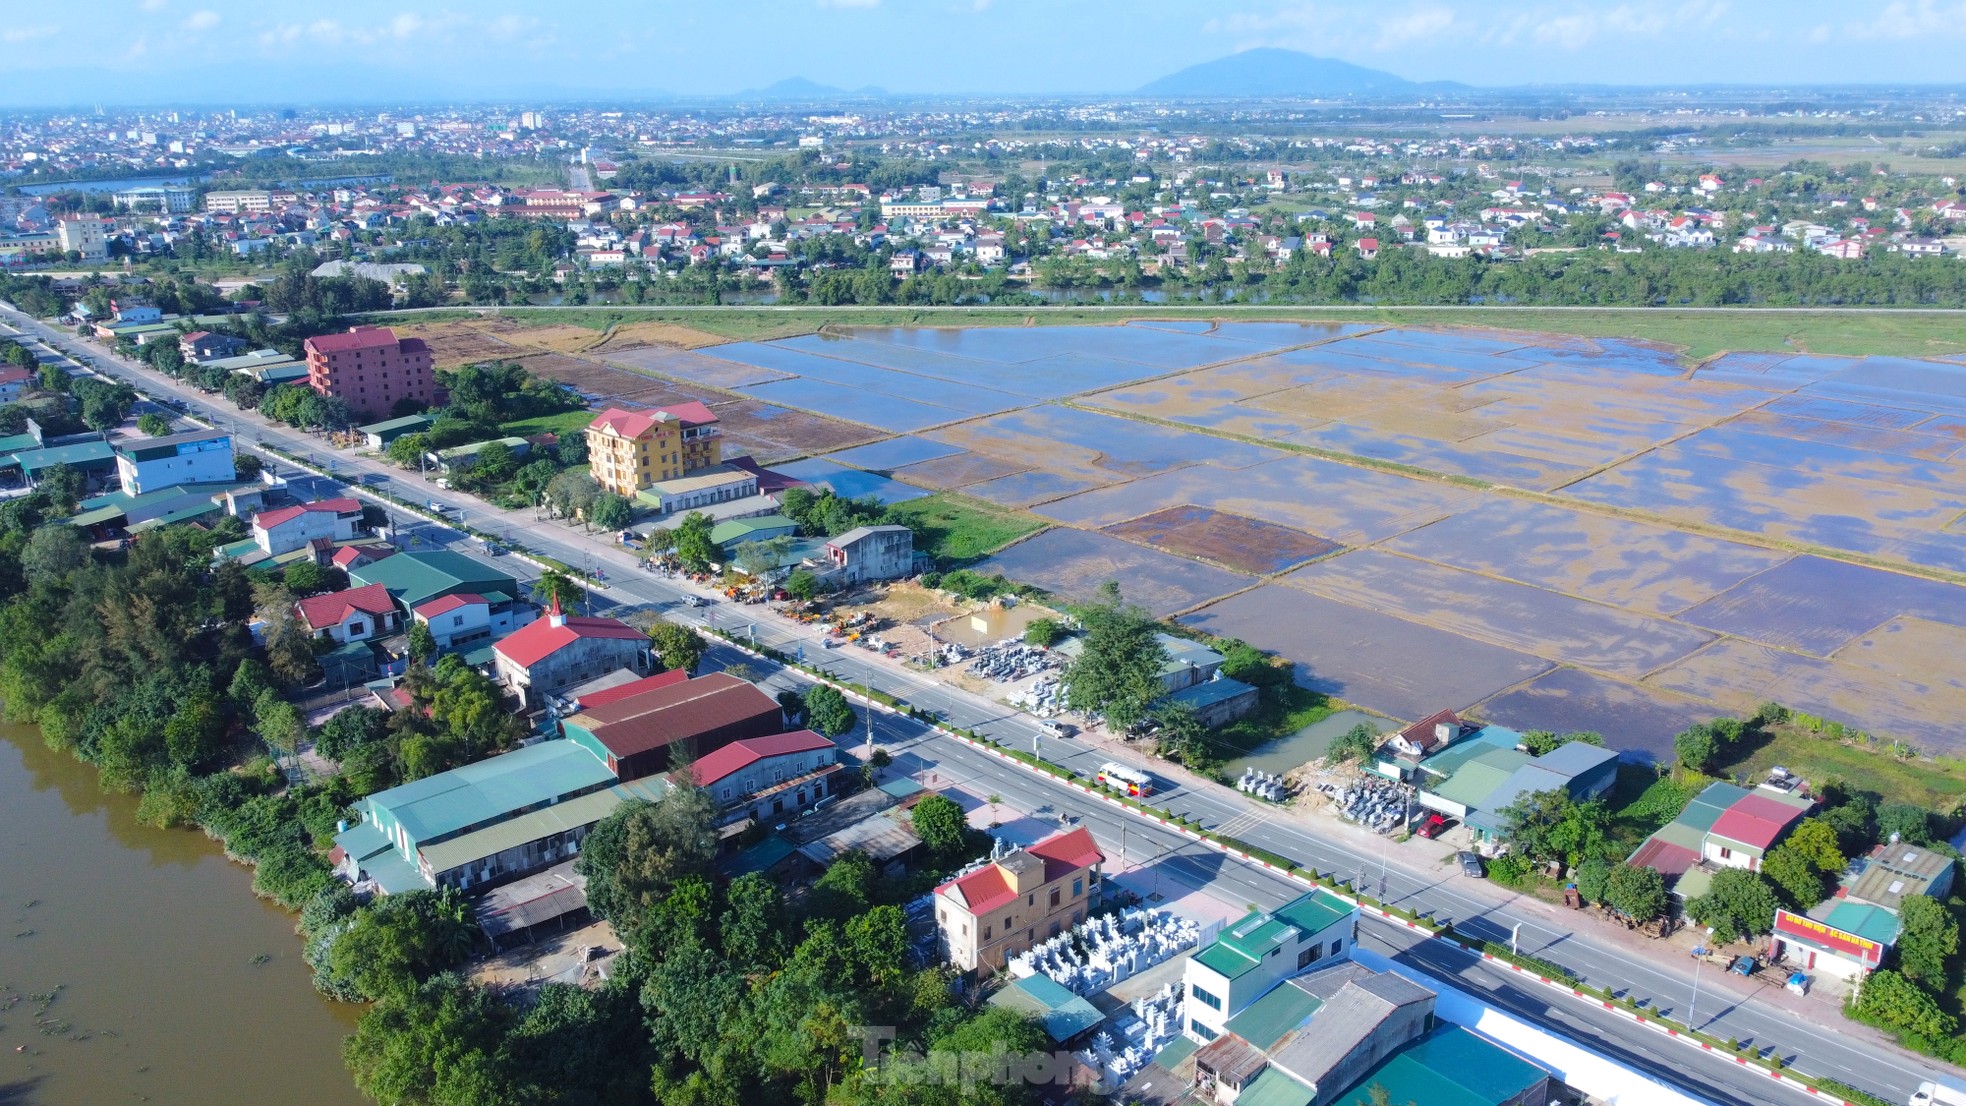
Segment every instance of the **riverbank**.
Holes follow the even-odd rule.
[[[362,1103],[340,1059],[340,1041],[353,1028],[360,1008],[330,1002],[313,991],[290,913],[252,895],[252,869],[225,859],[217,843],[196,830],[153,830],[135,821],[136,797],[102,793],[94,768],[46,747],[32,726],[4,725],[0,727],[0,808],[7,810],[7,833],[0,840],[0,870],[8,875],[0,894],[0,1002],[19,994],[21,1001],[0,1014],[0,1101],[50,1106],[95,1106],[115,1102],[278,1102],[302,1106],[358,1106]],[[28,998],[53,992],[51,1003]]]

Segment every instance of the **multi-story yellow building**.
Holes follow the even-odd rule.
[[[668,407],[636,411],[610,407],[595,418],[586,430],[591,475],[603,489],[631,499],[647,487],[721,464],[721,441],[716,418],[702,402],[689,402]]]
[[[936,919],[944,952],[957,970],[990,973],[1002,969],[1010,958],[1084,920],[1101,895],[1099,864],[1105,860],[1089,830],[1081,826],[1006,855],[935,889]]]

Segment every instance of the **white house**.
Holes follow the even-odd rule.
[[[1185,1015],[1183,1032],[1199,1043],[1212,1042],[1225,1031],[1228,1021],[1289,977],[1350,957],[1356,941],[1357,908],[1322,890],[1313,890],[1272,911],[1254,911],[1224,928],[1189,959],[1184,976]]]
[[[385,587],[379,583],[306,598],[296,602],[296,611],[312,635],[330,638],[341,645],[393,632],[396,625],[396,608]]]
[[[352,497],[341,497],[259,513],[253,520],[253,540],[266,553],[276,556],[303,548],[316,541],[340,542],[354,539],[360,531],[363,511],[361,503]]]
[[[493,630],[489,600],[475,594],[463,593],[442,596],[428,601],[414,608],[411,613],[412,620],[427,626],[439,652],[448,652],[467,648],[491,637]]]
[[[194,483],[231,483],[237,478],[231,434],[219,431],[197,431],[115,443],[114,450],[122,490],[133,495]]]

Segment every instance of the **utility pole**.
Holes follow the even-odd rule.
[[[863,679],[863,694],[866,700],[865,711],[867,722],[865,745],[865,754],[867,762],[871,763],[874,747],[874,713],[871,692],[870,679]]]
[[[1697,1032],[1698,1028],[1697,1017],[1697,1004],[1701,974],[1704,962],[1704,957],[1697,957],[1695,979],[1686,1023],[1689,1029]]]

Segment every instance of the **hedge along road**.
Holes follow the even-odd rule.
[[[1385,873],[1367,888],[1387,903],[1453,922],[1459,931],[1478,940],[1507,942],[1516,924],[1538,939],[1521,950],[1557,961],[1591,984],[1652,999],[1657,1007],[1677,1011],[1688,1005],[1695,986],[1693,974],[1656,966],[1618,946],[1597,943],[1532,913],[1510,910],[1506,894],[1488,885],[1445,881],[1433,873],[1416,873],[1267,815],[1268,809],[1224,787],[1178,785],[1156,795],[1155,802],[1213,829],[1227,825],[1235,836],[1298,864],[1349,878]],[[818,631],[783,620],[762,608],[725,610],[717,604],[705,616],[712,625],[746,638],[754,625],[756,642],[824,665],[843,682],[866,685],[926,709],[943,711],[951,725],[979,731],[1013,748],[1032,749],[1041,736],[1034,718],[853,651],[820,649]],[[1775,1007],[1742,998],[1701,1023],[1705,1033],[1775,1046],[1803,1074],[1829,1077],[1901,1100],[1940,1069],[1935,1064],[1872,1042],[1870,1032],[1854,1025],[1842,1032],[1813,1024]],[[354,481],[373,474],[416,485],[415,498],[469,513],[482,529],[522,529],[532,549],[571,565],[600,561],[615,569],[610,589],[616,602],[661,607],[687,622],[681,597],[705,592],[633,570],[634,554],[565,528],[537,522],[526,512],[500,512],[479,500],[442,489],[369,458],[337,456],[337,473]],[[0,317],[64,351],[81,350],[90,362],[132,382],[151,396],[168,397],[199,417],[252,429],[257,439],[294,455],[320,453],[321,445],[308,435],[268,423],[255,414],[234,412],[191,388],[10,310],[0,309]],[[1090,779],[1108,755],[1070,741],[1045,740],[1042,754]],[[925,768],[960,762],[969,747],[955,737],[928,731],[913,750]],[[1029,776],[1045,803],[1077,812],[1101,805],[1064,785]],[[1239,867],[1225,858],[1221,874]]]

